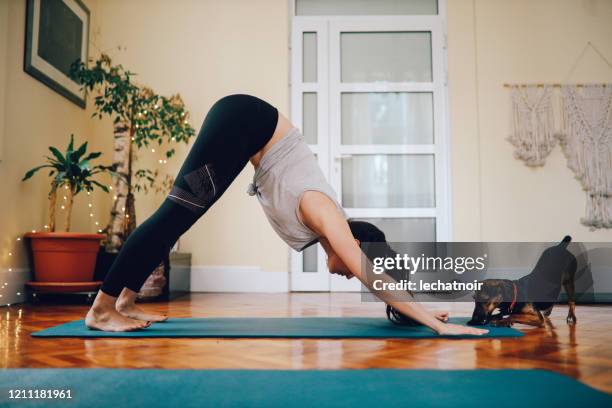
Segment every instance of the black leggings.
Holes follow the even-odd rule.
[[[261,99],[247,95],[231,95],[221,99],[214,104],[208,113],[195,142],[182,166],[171,191],[158,210],[132,233],[123,246],[104,281],[101,289],[104,293],[117,297],[125,286],[137,293],[147,278],[166,256],[179,237],[191,227],[217,200],[225,191],[246,165],[251,157],[265,146],[274,133],[278,119],[278,110]]]

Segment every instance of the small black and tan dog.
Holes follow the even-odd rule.
[[[576,324],[574,279],[577,268],[577,258],[566,248],[571,241],[571,236],[566,236],[558,245],[548,248],[543,252],[531,273],[517,280],[495,279],[484,280],[480,290],[476,292],[474,297],[476,304],[469,325],[481,325],[490,324],[496,326],[511,326],[514,322],[541,327],[545,322],[545,317],[549,316],[561,291],[561,285],[565,288],[568,298],[569,311],[567,317],[567,323],[571,325]],[[493,314],[496,310],[500,310],[497,314]]]

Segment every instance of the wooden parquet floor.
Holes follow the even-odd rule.
[[[343,339],[155,339],[57,339],[31,338],[31,332],[83,317],[88,306],[36,304],[0,308],[0,368],[26,367],[37,368],[52,367],[65,368],[88,367],[126,368],[249,369],[328,369],[393,368],[470,369],[482,368],[545,369],[568,375],[601,390],[612,392],[612,306],[577,306],[578,325],[570,328],[565,322],[567,306],[556,306],[551,316],[551,327],[543,329],[517,325],[525,334],[524,338],[463,340],[439,339],[401,340]],[[305,316],[383,316],[383,304],[361,302],[359,294],[339,293],[289,294],[191,294],[166,303],[144,304],[145,308],[165,313],[172,317],[270,317]],[[449,310],[452,316],[465,316],[471,313],[471,304],[429,304],[430,308]]]

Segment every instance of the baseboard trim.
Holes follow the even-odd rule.
[[[30,280],[30,270],[27,268],[12,268],[11,272],[6,269],[0,270],[0,306],[10,305],[24,302],[28,299],[25,290],[25,283]]]
[[[223,292],[246,293],[285,293],[289,292],[289,272],[262,271],[261,268],[253,266],[192,266],[191,271],[191,280],[190,284],[191,292]]]

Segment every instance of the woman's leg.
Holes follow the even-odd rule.
[[[278,112],[274,107],[259,99],[248,95],[231,95],[220,100],[211,108],[194,144],[177,177],[171,192],[158,210],[129,236],[107,276],[86,320],[89,327],[104,330],[120,330],[128,324],[122,319],[118,319],[116,310],[108,310],[109,298],[117,298],[126,287],[125,302],[119,302],[119,309],[137,319],[156,320],[135,307],[134,302],[136,293],[153,270],[169,252],[179,237],[193,225],[221,196],[246,165],[250,157],[260,150],[273,135],[278,119]],[[113,319],[122,321],[117,324]]]
[[[163,260],[180,236],[190,228],[203,213],[198,215],[171,201],[166,199],[155,213],[138,227],[127,239],[102,286],[102,291],[112,296],[119,297],[116,306],[116,310],[127,317],[140,320],[156,322],[166,320],[166,316],[147,313],[135,304],[137,294],[144,282],[150,274]]]

